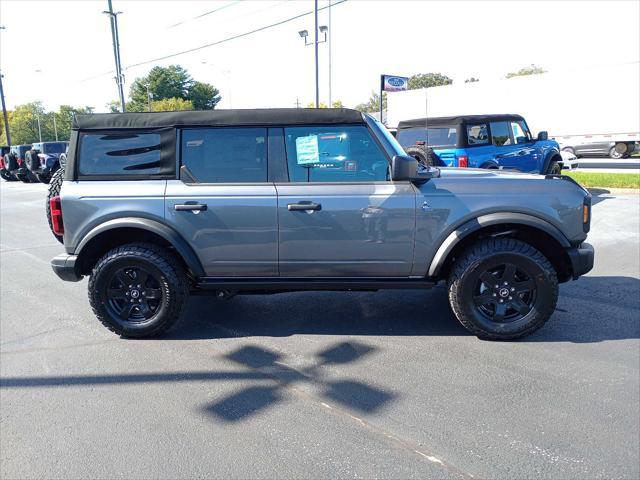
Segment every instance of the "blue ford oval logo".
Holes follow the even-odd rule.
[[[387,82],[392,86],[396,87],[400,87],[404,85],[404,79],[396,77],[391,77],[387,79]]]

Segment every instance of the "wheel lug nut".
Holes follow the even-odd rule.
[[[513,292],[514,290],[515,292],[515,288],[512,287],[510,290]]]
[[[499,288],[499,285],[497,284],[496,283],[495,288]]]
[[[506,281],[502,284],[507,285],[508,285],[508,281],[507,283]]]
[[[132,285],[129,285],[129,288],[132,288]]]
[[[133,299],[131,299],[131,303],[134,303],[135,300]]]
[[[137,288],[140,288],[142,286],[139,284],[138,283]]]
[[[512,296],[509,296],[508,299],[511,300],[513,299]]]
[[[145,296],[146,296],[146,292],[142,292],[142,295]]]
[[[128,296],[129,296],[129,292],[125,292],[125,295]]]
[[[495,293],[492,294],[494,298],[495,297],[498,295]]]
[[[499,303],[503,303],[503,300],[501,299],[500,298]]]

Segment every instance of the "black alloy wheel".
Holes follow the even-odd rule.
[[[142,322],[146,321],[155,315],[163,301],[163,292],[158,278],[151,272],[143,267],[136,267],[130,268],[124,267],[113,273],[106,289],[106,307],[109,314],[127,322]]]
[[[494,322],[513,322],[521,319],[529,313],[535,304],[536,294],[536,288],[534,280],[522,269],[511,263],[505,263],[490,268],[481,273],[477,283],[473,300],[474,305],[478,312],[488,320]]]

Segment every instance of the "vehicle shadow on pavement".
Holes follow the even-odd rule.
[[[239,295],[228,300],[219,300],[208,297],[192,297],[178,328],[164,335],[160,339],[197,339],[262,336],[283,337],[297,334],[328,335],[395,336],[448,336],[469,335],[454,317],[449,307],[446,290],[440,286],[431,290],[387,290],[376,292],[305,292],[268,295]]]
[[[308,292],[268,295],[237,296],[229,300],[217,300],[206,297],[196,297],[191,300],[178,329],[165,335],[159,339],[201,339],[264,336],[280,337],[298,334],[325,335],[394,336],[471,336],[458,322],[449,308],[446,290],[442,286],[429,290],[391,290],[376,292],[354,292],[348,293]],[[604,341],[640,338],[640,279],[629,277],[588,276],[561,285],[557,310],[547,324],[539,331],[518,341],[523,342],[560,342],[591,343]]]
[[[397,395],[353,378],[333,378],[326,373],[326,366],[351,364],[375,352],[377,348],[358,342],[340,342],[327,347],[312,355],[312,361],[297,369],[287,365],[287,357],[279,352],[255,345],[243,345],[221,358],[238,368],[222,370],[149,373],[129,373],[101,375],[46,376],[36,377],[0,377],[0,389],[33,388],[92,387],[101,385],[122,386],[133,384],[157,384],[170,383],[175,385],[186,382],[206,383],[211,382],[250,382],[248,386],[201,407],[205,412],[224,422],[237,422],[259,413],[284,401],[293,394],[312,399],[330,409],[324,401],[363,413],[374,412],[395,399]],[[316,393],[309,393],[305,387],[311,386]]]
[[[603,188],[587,188],[592,197],[592,205],[595,205],[601,202],[611,198],[610,194],[611,194],[610,190]]]

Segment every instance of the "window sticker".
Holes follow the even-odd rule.
[[[318,141],[317,135],[311,135],[309,136],[296,138],[296,145],[297,165],[310,165],[320,163]]]
[[[197,147],[202,145],[203,144],[203,140],[201,139],[199,140],[189,140],[187,143],[187,147]]]

